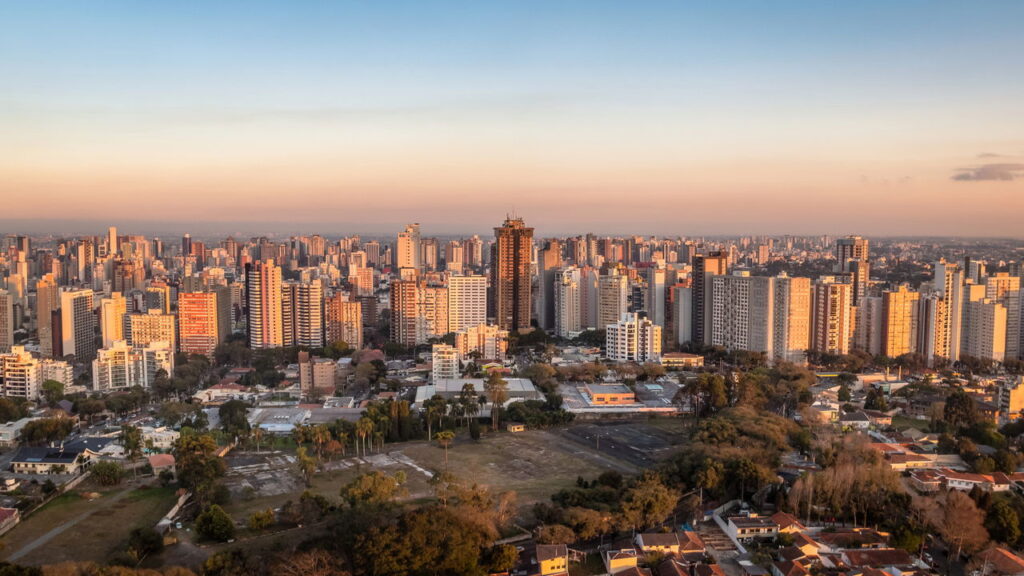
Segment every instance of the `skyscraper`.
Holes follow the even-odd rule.
[[[811,349],[821,353],[840,355],[848,353],[853,335],[854,321],[852,315],[852,284],[837,282],[834,277],[823,277],[814,285],[811,313]]]
[[[463,276],[453,275],[448,278],[448,332],[455,332],[483,324],[487,322],[486,306],[487,302],[487,280],[485,276],[476,275],[472,276]]]
[[[345,342],[352,348],[357,350],[362,348],[363,337],[362,307],[360,301],[349,301],[343,294],[339,293],[325,299],[325,321],[326,343],[331,344],[341,341]]]
[[[60,292],[61,306],[61,320],[62,354],[67,355],[73,355],[78,362],[91,362],[95,357],[97,348],[95,334],[97,326],[97,319],[94,310],[94,292],[89,289],[72,289]]]
[[[116,341],[126,339],[124,333],[125,321],[124,317],[127,313],[127,301],[121,292],[113,292],[109,298],[103,298],[100,303],[100,326],[102,341],[102,347],[109,348]]]
[[[555,314],[554,299],[555,279],[556,272],[562,266],[561,243],[557,240],[550,240],[543,249],[539,250],[537,262],[538,274],[537,313],[538,326],[545,330],[553,329],[555,322],[554,318]]]
[[[396,245],[396,267],[399,269],[410,269],[417,270],[421,269],[421,259],[422,253],[421,244],[420,227],[418,223],[414,223],[406,226],[405,230],[398,234]]]
[[[493,249],[492,274],[492,289],[494,293],[494,308],[498,326],[509,331],[528,331],[530,327],[532,296],[531,264],[533,228],[527,227],[521,218],[507,217],[503,225],[495,229],[495,243]]]
[[[882,296],[882,328],[881,353],[890,358],[896,358],[902,355],[912,353],[916,351],[919,305],[919,293],[910,290],[906,285],[900,285],[897,290],[884,292]]]
[[[837,261],[834,267],[834,272],[849,277],[853,286],[852,299],[852,306],[858,306],[861,300],[866,294],[870,272],[869,259],[869,241],[859,236],[849,236],[837,240],[835,246],[835,257]]]
[[[14,343],[14,313],[13,298],[9,291],[0,289],[0,353],[4,353],[10,351]]]
[[[178,294],[178,318],[180,351],[187,354],[199,354],[212,357],[217,346],[227,336],[221,332],[223,326],[219,319],[218,293],[212,292],[188,292]]]
[[[583,329],[581,298],[580,273],[578,268],[570,266],[557,271],[553,282],[554,286],[554,331],[560,338],[572,338]]]
[[[36,320],[41,354],[44,358],[53,356],[54,345],[53,338],[53,314],[59,307],[59,290],[53,273],[47,273],[36,282]]]
[[[166,314],[158,309],[150,309],[145,313],[127,314],[128,330],[126,335],[129,344],[137,348],[144,348],[154,343],[167,343],[172,352],[177,349],[176,318],[173,314]]]
[[[703,255],[697,255],[693,256],[692,287],[692,320],[691,341],[698,343],[707,343],[710,339],[709,317],[707,299],[710,284],[709,279],[716,275],[723,275],[727,273],[729,259],[725,252],[718,251]]]
[[[598,282],[597,325],[599,329],[604,329],[607,325],[617,323],[628,310],[629,278],[619,272],[618,268],[610,268],[607,274],[599,277]]]
[[[282,334],[284,346],[299,346],[313,348],[319,348],[324,345],[323,332],[323,299],[322,286],[319,280],[313,280],[308,282],[290,281],[282,283]]]
[[[247,324],[250,346],[254,349],[282,347],[283,343],[282,294],[281,269],[275,265],[273,259],[250,263],[245,265],[246,277]]]

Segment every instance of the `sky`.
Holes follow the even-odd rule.
[[[854,233],[881,235],[967,235],[1024,237],[1024,32],[1024,1],[850,1],[622,2],[585,1],[453,2],[303,2],[227,1],[123,2],[0,2],[0,232],[109,223],[130,228],[280,228],[336,233],[397,231],[404,222],[421,222],[425,235],[488,231],[514,210],[541,233],[673,234]]]

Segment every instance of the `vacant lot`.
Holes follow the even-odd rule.
[[[132,529],[139,527],[152,527],[175,504],[174,488],[124,486],[101,489],[87,481],[76,489],[59,497],[21,523],[3,537],[3,558],[29,565],[49,564],[72,560],[85,561],[105,561],[125,544]],[[98,493],[99,497],[89,500],[81,495],[90,492]]]
[[[448,470],[458,478],[491,488],[495,492],[516,490],[520,506],[548,499],[553,492],[574,484],[578,476],[593,477],[609,469],[627,474],[637,472],[637,466],[602,447],[599,451],[585,442],[566,442],[563,431],[528,431],[521,433],[499,433],[475,442],[462,431],[448,450]],[[424,500],[433,497],[430,479],[445,468],[444,450],[435,443],[410,442],[386,445],[384,452],[361,457],[350,456],[323,463],[323,470],[315,476],[310,490],[336,500],[341,487],[360,474],[376,470],[392,473],[403,471],[407,477],[408,500]],[[226,479],[234,499],[226,509],[239,521],[244,521],[253,511],[279,507],[287,501],[297,499],[306,488],[298,475],[293,454],[282,452],[257,454],[247,452],[228,455],[229,472]]]
[[[614,421],[598,423],[582,423],[566,429],[562,435],[577,445],[585,446],[600,454],[630,463],[637,467],[644,468],[650,467],[674,454],[686,438],[685,421],[678,418],[656,418],[648,420],[624,421]]]

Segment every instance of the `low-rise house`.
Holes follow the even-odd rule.
[[[154,475],[159,476],[160,473],[166,470],[170,471],[176,478],[176,461],[174,456],[170,454],[153,454],[148,457],[148,462],[153,470]]]
[[[977,486],[984,491],[999,492],[1010,490],[1012,483],[1008,476],[999,472],[991,474],[981,474],[958,471],[946,468],[941,468],[934,471],[942,478],[943,485],[946,489],[953,490],[969,491]]]
[[[774,576],[809,576],[810,572],[805,567],[799,563],[794,561],[787,560],[785,561],[771,563],[771,574]]]
[[[869,419],[871,425],[884,428],[892,425],[892,416],[882,411],[865,409],[863,412]]]
[[[995,546],[978,554],[977,558],[985,567],[984,575],[1005,576],[1024,576],[1024,558],[1008,549],[1002,546]]]
[[[536,563],[539,571],[539,576],[559,576],[568,575],[568,550],[566,545],[537,545],[535,552]]]
[[[862,411],[857,411],[855,412],[842,414],[839,418],[839,424],[843,427],[853,429],[866,430],[870,427],[871,422],[868,416]]]
[[[734,539],[740,541],[748,541],[756,539],[763,539],[774,538],[779,533],[779,527],[771,517],[753,516],[734,516],[728,518],[727,527],[727,534]]]
[[[793,515],[785,512],[780,511],[772,515],[771,518],[778,526],[778,532],[793,534],[806,531],[806,527]]]
[[[719,564],[705,564],[698,564],[693,567],[693,576],[726,576],[726,574]]]
[[[670,352],[668,353],[663,353],[660,360],[661,365],[668,369],[682,369],[703,367],[704,363],[704,357],[700,355],[678,352]]]
[[[180,435],[178,431],[165,427],[142,427],[141,430],[144,444],[148,447],[152,447],[153,450],[168,451],[172,450]]]
[[[696,533],[691,531],[663,533],[645,533],[637,535],[635,541],[641,552],[656,552],[668,555],[680,556],[686,553],[704,554],[705,550],[704,543]]]
[[[905,550],[889,548],[882,549],[855,549],[845,550],[841,552],[842,561],[848,566],[854,568],[863,568],[867,567],[878,568],[909,567],[914,565],[914,560]]]
[[[636,568],[638,564],[638,552],[635,548],[627,547],[628,548],[611,549],[604,552],[603,557],[605,568],[610,574],[617,574],[625,571],[631,568]]]
[[[0,447],[12,447],[17,445],[22,429],[30,422],[36,418],[25,418],[0,424]]]
[[[3,534],[15,526],[20,522],[20,511],[16,508],[0,507],[0,534]]]
[[[937,492],[941,489],[943,484],[942,477],[935,470],[929,469],[918,469],[910,471],[909,482],[913,488],[922,493],[932,493]]]
[[[87,461],[87,458],[80,449],[76,450],[65,447],[31,447],[25,446],[20,448],[10,463],[14,473],[43,475],[56,474],[71,474],[76,475],[81,472]]]
[[[815,539],[832,551],[854,548],[865,549],[878,549],[888,547],[888,538],[884,535],[871,528],[852,528],[830,531],[823,531],[816,534]]]

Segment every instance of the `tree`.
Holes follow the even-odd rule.
[[[429,441],[432,437],[432,425],[435,418],[439,421],[445,414],[447,409],[447,405],[443,397],[438,394],[435,394],[424,402],[424,416],[427,426],[427,437]]]
[[[621,504],[622,512],[622,521],[625,527],[637,530],[653,526],[665,520],[675,508],[680,498],[679,492],[666,486],[656,474],[647,472],[627,491]]]
[[[62,382],[49,379],[44,381],[41,387],[42,394],[50,407],[54,406],[64,398],[64,386]]]
[[[61,417],[55,418],[44,418],[30,421],[22,428],[21,435],[21,440],[27,444],[41,444],[61,442],[70,434],[74,426],[72,419]]]
[[[1006,543],[1013,546],[1020,540],[1021,534],[1020,517],[1015,509],[1002,498],[993,502],[988,509],[985,525],[993,539]]]
[[[194,497],[202,504],[207,502],[213,494],[216,481],[224,474],[226,468],[222,459],[216,455],[217,446],[213,438],[208,435],[189,434],[180,436],[175,446],[176,466],[179,482],[185,489],[193,493]]]
[[[549,525],[541,526],[537,531],[537,541],[542,544],[569,544],[576,541],[577,536],[572,529],[567,526],[560,524]]]
[[[851,401],[852,397],[849,385],[845,383],[840,385],[838,392],[838,401],[842,403],[847,403]]]
[[[870,410],[887,411],[889,408],[888,403],[883,392],[877,388],[871,387],[867,393],[864,408]]]
[[[500,419],[500,415],[501,409],[508,397],[507,388],[507,383],[496,370],[489,375],[485,385],[487,396],[491,403],[492,421],[492,429],[497,432]]]
[[[269,508],[264,510],[253,512],[249,517],[247,524],[250,529],[258,531],[264,530],[270,527],[273,523],[275,519],[274,510]]]
[[[306,447],[300,447],[296,450],[296,465],[307,486],[311,486],[312,479],[317,467],[317,459],[308,454]]]
[[[16,401],[10,398],[0,397],[0,422],[8,422],[20,419],[28,415],[28,410],[27,403],[23,401]]]
[[[248,420],[248,405],[244,402],[240,400],[231,400],[221,405],[218,410],[218,414],[223,430],[231,436],[245,436],[249,433],[250,427]]]
[[[977,414],[974,400],[961,388],[957,388],[947,397],[943,414],[944,421],[950,426],[953,431],[973,425],[977,420]]]
[[[448,448],[456,436],[451,430],[444,430],[439,432],[435,435],[435,439],[444,449],[444,455],[445,469],[448,470]]]
[[[341,568],[339,559],[329,552],[318,548],[312,550],[296,552],[281,558],[272,568],[271,573],[277,576],[346,576],[350,574]]]
[[[519,554],[515,546],[509,545],[496,545],[489,550],[487,554],[487,563],[490,573],[508,573],[517,563],[519,558]]]
[[[941,510],[941,516],[934,523],[946,541],[955,551],[955,556],[958,560],[964,551],[972,553],[982,548],[988,540],[988,533],[984,525],[984,513],[978,508],[970,497],[959,491],[951,491],[947,494],[945,503]]]
[[[121,427],[120,438],[121,444],[125,452],[126,457],[132,466],[133,472],[133,476],[137,476],[137,471],[134,465],[135,461],[142,456],[143,448],[143,441],[141,429],[130,424],[126,424]]]
[[[218,505],[211,505],[204,512],[197,517],[195,526],[197,534],[203,539],[219,541],[223,542],[234,538],[235,532],[235,526],[234,522],[228,514]]]
[[[402,486],[406,480],[405,472],[400,471],[392,475],[376,471],[360,475],[342,488],[340,494],[341,498],[353,508],[366,504],[380,505],[389,503],[405,492]]]
[[[93,465],[90,469],[93,476],[98,479],[101,485],[106,486],[113,486],[119,484],[123,478],[124,474],[124,469],[121,465],[114,462],[104,461],[100,461]]]
[[[149,528],[136,528],[130,532],[128,546],[129,554],[138,562],[150,555],[160,553],[163,549],[163,537],[153,529]]]
[[[356,423],[355,428],[356,434],[362,443],[363,453],[364,457],[367,454],[366,439],[372,435],[374,431],[374,421],[363,415]]]

